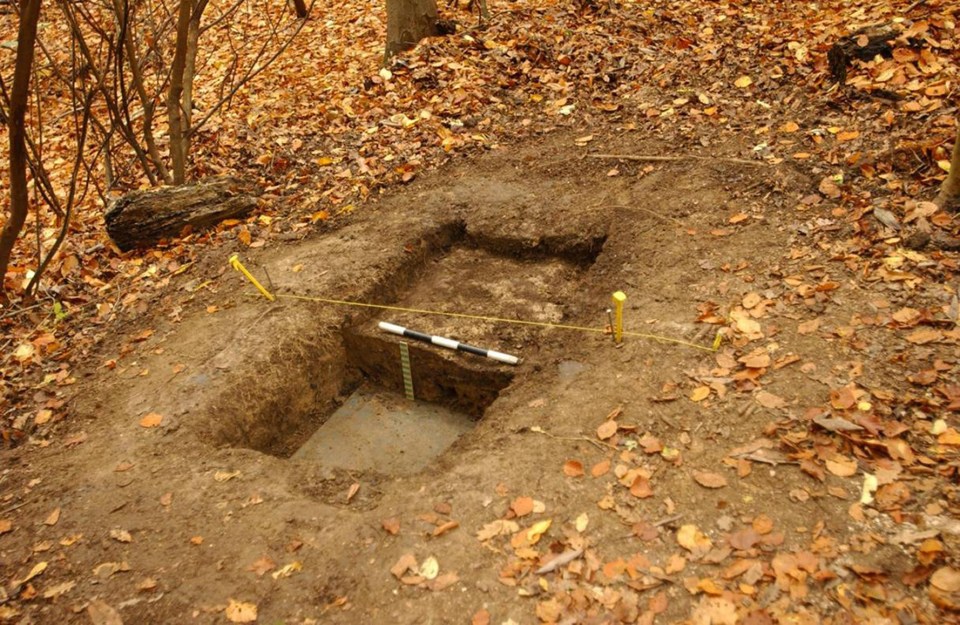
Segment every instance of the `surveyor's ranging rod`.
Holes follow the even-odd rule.
[[[378,326],[381,330],[398,335],[418,340],[454,350],[461,351],[489,358],[501,362],[513,365],[519,364],[519,357],[462,343],[448,338],[417,332],[398,325],[386,322],[379,322]]]

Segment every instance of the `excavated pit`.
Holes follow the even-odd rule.
[[[286,380],[266,403],[221,427],[220,438],[227,444],[335,469],[368,470],[390,475],[410,474],[421,470],[471,430],[522,369],[480,357],[381,332],[376,323],[384,320],[410,329],[520,356],[537,354],[558,340],[551,328],[503,323],[490,317],[560,324],[569,320],[568,304],[575,293],[583,271],[597,256],[601,243],[564,257],[530,254],[528,248],[508,257],[501,241],[493,252],[465,245],[462,234],[434,254],[425,256],[400,289],[394,284],[393,310],[362,311],[347,315],[339,330],[316,337],[295,339],[292,349],[280,350],[296,354],[282,363],[287,372],[274,377]],[[399,343],[407,342],[415,401],[405,398]],[[471,317],[448,317],[404,310],[457,312]]]

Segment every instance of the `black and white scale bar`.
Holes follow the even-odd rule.
[[[451,349],[465,352],[489,358],[501,362],[513,365],[517,365],[519,361],[518,357],[491,350],[485,349],[462,343],[448,338],[426,334],[410,330],[404,327],[386,322],[379,322],[378,327],[387,332]]]

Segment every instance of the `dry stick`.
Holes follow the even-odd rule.
[[[592,444],[602,450],[617,449],[616,447],[599,441],[597,441],[585,436],[562,436],[551,433],[537,426],[529,428],[531,432],[542,434],[558,440],[564,440],[572,442],[586,442]]]
[[[657,155],[639,155],[617,154],[600,154],[594,153],[585,155],[590,158],[634,161],[647,162],[668,162],[688,160],[694,160],[713,161],[742,164],[756,166],[770,166],[767,162],[725,157],[690,155],[667,156]]]

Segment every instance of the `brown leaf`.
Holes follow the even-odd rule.
[[[162,422],[164,418],[160,413],[150,412],[142,417],[139,422],[139,425],[144,428],[151,428],[158,427]]]
[[[384,519],[381,523],[384,530],[392,535],[398,535],[400,528],[400,519],[393,517]]]
[[[349,488],[346,497],[346,502],[349,503],[352,499],[358,492],[360,488],[360,484],[354,481]]]
[[[124,543],[129,543],[133,541],[131,534],[127,531],[119,528],[110,529],[109,533],[110,537],[119,542]]]
[[[4,534],[8,532],[12,531],[13,525],[12,520],[8,519],[0,519],[0,535]]]
[[[764,535],[769,534],[772,530],[774,526],[774,521],[768,516],[764,514],[761,514],[753,519],[752,526],[754,530],[757,534]]]
[[[459,578],[456,572],[449,572],[437,576],[437,577],[425,585],[434,592],[443,590],[459,581]]]
[[[858,467],[857,460],[837,455],[832,458],[825,461],[825,466],[830,473],[839,477],[850,477],[856,474]]]
[[[257,621],[257,605],[253,603],[249,603],[239,602],[231,598],[227,607],[224,611],[226,617],[230,622],[237,623],[251,623]]]
[[[705,471],[694,470],[693,475],[694,478],[697,483],[706,488],[716,489],[725,487],[728,483],[725,477],[719,474]]]
[[[830,392],[830,401],[832,406],[838,410],[846,410],[851,408],[856,405],[857,400],[854,388],[850,384],[840,389],[835,389]]]
[[[915,344],[922,345],[932,342],[938,341],[943,338],[943,333],[939,330],[931,328],[920,328],[905,337],[907,341]]]
[[[574,460],[567,460],[563,466],[563,473],[569,477],[580,477],[584,475],[584,468],[581,462]]]
[[[611,462],[608,458],[594,465],[591,469],[591,473],[592,477],[597,478],[602,476],[609,472],[611,466]]]
[[[62,508],[58,507],[51,511],[44,521],[44,524],[48,526],[52,526],[57,524],[60,518],[61,514],[61,509]]]
[[[511,504],[511,508],[517,517],[523,517],[532,513],[534,508],[534,502],[532,498],[528,497],[517,497]]]
[[[257,576],[261,577],[268,572],[276,567],[276,562],[266,555],[264,555],[247,567],[247,571],[254,572]]]
[[[400,558],[390,570],[391,574],[398,579],[400,579],[409,571],[417,571],[417,562],[415,556],[411,553],[406,553],[400,557]]]
[[[93,625],[123,625],[122,619],[119,613],[113,607],[99,599],[95,599],[88,604],[87,609],[87,613]]]
[[[728,541],[733,549],[742,550],[750,550],[761,538],[753,528],[746,528],[730,534]]]
[[[481,609],[474,614],[471,620],[471,625],[490,625],[490,621],[491,617],[490,612],[486,609]]]
[[[934,572],[930,579],[930,584],[934,587],[947,592],[960,592],[960,570],[945,565]]]
[[[818,190],[825,196],[832,199],[840,198],[841,191],[835,181],[830,177],[824,177],[819,184]]]
[[[450,531],[459,527],[459,522],[455,520],[451,520],[436,527],[432,533],[433,537],[438,537]]]
[[[838,432],[861,431],[863,427],[840,417],[832,417],[825,413],[814,418],[813,422],[827,430],[833,432]]]
[[[631,485],[629,491],[635,497],[643,499],[653,496],[653,492],[649,481],[650,480],[641,476],[637,476]]]
[[[692,553],[700,555],[704,554],[712,548],[712,543],[710,539],[698,529],[695,525],[689,524],[680,527],[677,532],[676,537],[678,544]]]
[[[606,440],[612,437],[616,432],[618,428],[616,421],[611,420],[607,420],[597,428],[597,435],[600,440]]]
[[[695,402],[700,402],[706,399],[710,394],[710,387],[706,386],[701,386],[696,388],[691,392],[690,399]]]
[[[764,390],[760,390],[754,397],[755,401],[762,406],[769,409],[776,409],[784,407],[786,405],[786,401],[782,398]]]
[[[171,505],[172,501],[172,492],[167,492],[162,495],[159,499],[160,504],[166,507],[167,506]]]

